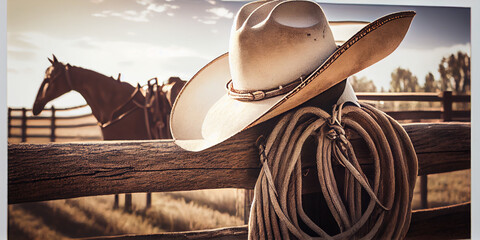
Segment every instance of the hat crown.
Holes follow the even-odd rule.
[[[231,31],[229,57],[233,88],[240,90],[262,90],[275,88],[286,85],[302,76],[306,76],[320,66],[336,49],[334,38],[324,13],[318,4],[308,1],[280,1],[256,1],[243,6],[237,14]]]

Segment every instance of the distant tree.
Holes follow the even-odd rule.
[[[442,59],[439,65],[439,69],[438,70],[440,74],[441,88],[442,91],[450,90],[458,94],[463,94],[470,93],[471,86],[470,67],[470,58],[467,54],[460,51],[455,54],[452,54],[448,57]]]
[[[435,78],[431,72],[430,72],[426,75],[425,80],[425,81],[423,89],[426,92],[436,92],[440,90],[438,81],[435,80]]]
[[[417,92],[420,88],[417,77],[412,74],[409,69],[404,69],[400,67],[398,67],[398,68],[394,70],[395,71],[391,73],[390,92]]]
[[[373,81],[371,80],[369,80],[365,77],[358,78],[357,76],[353,76],[351,79],[351,83],[353,88],[355,92],[376,92],[377,90],[377,89]]]

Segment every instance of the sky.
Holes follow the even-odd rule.
[[[121,73],[121,79],[134,85],[146,83],[148,79],[156,77],[161,81],[167,80],[169,76],[178,76],[188,81],[194,74],[211,60],[227,51],[231,25],[236,12],[246,2],[236,1],[200,0],[191,1],[181,0],[46,0],[39,1],[21,0],[9,0],[7,7],[7,105],[11,107],[32,107],[36,93],[43,79],[46,69],[50,64],[47,59],[53,54],[62,62],[96,71],[105,75],[116,77]],[[385,59],[357,74],[357,76],[372,79],[378,88],[388,89],[391,73],[396,67],[408,68],[419,80],[422,85],[425,77],[431,71],[438,80],[439,76],[437,69],[441,58],[461,50],[470,54],[470,8],[340,4],[320,3],[329,21],[354,20],[370,22],[389,13],[405,10],[415,10],[417,14],[404,40],[397,50]],[[65,107],[78,105],[86,103],[79,94],[71,92],[52,102],[57,107]],[[335,39],[346,40],[362,27],[361,25],[348,28],[333,28]]]

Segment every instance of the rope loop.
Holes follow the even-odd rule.
[[[403,239],[410,225],[411,211],[411,204],[417,171],[417,158],[410,140],[404,129],[392,118],[371,106],[362,104],[361,108],[354,106],[346,106],[334,105],[331,115],[316,107],[305,107],[285,114],[279,121],[268,137],[260,136],[256,142],[262,167],[255,186],[254,201],[251,208],[249,223],[249,239],[394,239]],[[325,203],[318,206],[321,210],[321,216],[311,216],[306,214],[303,208],[302,186],[304,179],[311,171],[305,172],[301,165],[314,163],[318,177],[319,193]],[[355,133],[363,140],[371,158],[369,162],[360,163],[348,138],[345,129]],[[312,155],[312,144],[316,146],[316,152]],[[365,166],[370,169],[367,176]],[[328,221],[335,225],[324,225]]]

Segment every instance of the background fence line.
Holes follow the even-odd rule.
[[[49,116],[29,116],[32,110],[24,108],[8,108],[8,139],[21,139],[21,142],[26,142],[28,138],[46,138],[53,142],[60,139],[102,140],[101,135],[97,136],[80,136],[57,135],[56,129],[68,129],[88,127],[94,127],[98,125],[94,122],[58,125],[57,120],[80,120],[94,117],[91,113],[68,116],[57,116],[59,112],[66,112],[83,108],[88,107],[86,104],[78,106],[66,108],[55,108],[54,106],[44,109],[45,112],[50,112]],[[444,121],[470,121],[470,110],[453,110],[453,103],[470,103],[470,95],[453,95],[451,91],[445,91],[441,93],[356,93],[359,100],[372,101],[404,102],[405,101],[428,102],[438,102],[442,104],[443,110],[401,110],[395,111],[387,110],[385,112],[397,120],[417,120],[424,119],[429,120],[436,119]],[[29,129],[50,129],[50,134],[29,134]],[[48,120],[51,124],[33,124],[39,120]],[[21,129],[20,135],[12,133],[13,129]],[[21,124],[14,124],[11,122],[20,120]],[[22,115],[14,114],[20,111]]]
[[[89,127],[98,127],[96,121],[91,113],[66,116],[59,116],[58,112],[67,112],[88,107],[88,105],[82,105],[66,108],[59,108],[53,107],[42,110],[50,115],[45,114],[41,116],[31,116],[32,109],[20,108],[8,108],[8,136],[9,140],[20,139],[21,142],[27,142],[27,139],[32,138],[38,139],[41,138],[49,139],[50,142],[54,142],[60,140],[72,139],[81,140],[101,140],[102,138],[99,129],[97,134],[88,136],[70,135],[58,135],[57,130],[62,129],[66,130]],[[64,121],[67,120],[81,121],[81,123],[73,124],[59,124],[59,121]],[[41,134],[29,133],[29,129],[34,130],[47,130],[50,132]],[[20,129],[20,133],[13,133],[13,129]]]

